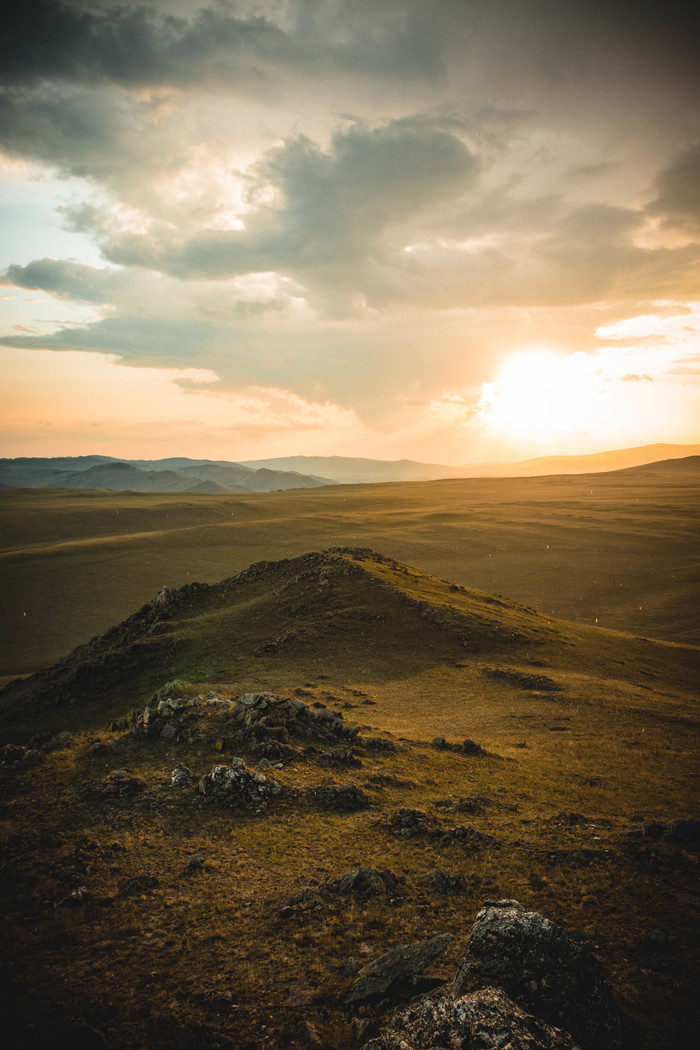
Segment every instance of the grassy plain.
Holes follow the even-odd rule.
[[[132,612],[162,586],[226,577],[258,558],[293,556],[145,611],[0,695],[3,739],[25,744],[32,734],[70,730],[70,745],[44,751],[40,736],[29,753],[0,767],[0,883],[5,903],[0,999],[15,1046],[30,1050],[83,1037],[116,1050],[360,1047],[389,1005],[343,1006],[353,969],[401,943],[448,931],[454,938],[430,974],[450,981],[483,901],[510,896],[590,939],[621,1005],[644,1029],[654,1050],[691,1050],[697,1039],[700,923],[698,841],[674,837],[671,823],[700,812],[698,681],[700,649],[685,642],[697,634],[697,474],[660,470],[586,477],[351,487],[250,498],[34,493],[5,493],[5,561],[14,595],[32,593],[63,651]],[[253,770],[260,761],[260,738],[239,732],[224,708],[198,708],[180,740],[139,736],[109,724],[158,695],[230,698],[264,690],[328,708],[359,729],[352,762],[322,757],[328,743],[294,733],[269,770],[283,790],[264,815],[226,808],[203,797],[195,784],[214,765],[241,754]],[[392,871],[400,883],[394,896],[338,898],[324,883],[360,866]],[[364,790],[369,805],[352,812],[327,811],[317,804],[316,788],[345,783]],[[142,791],[124,798],[101,795],[98,785],[116,768],[142,779]],[[344,541],[375,545],[393,558],[356,550],[298,559],[298,552]],[[396,835],[397,814],[408,808],[422,811],[430,833]],[[644,638],[600,625],[645,614]],[[456,894],[437,892],[427,881],[438,869],[461,880]],[[190,787],[172,788],[169,773],[184,762],[195,775]],[[26,647],[26,667],[49,661],[48,635],[39,636],[41,660]],[[467,736],[486,752],[471,754],[457,746]],[[572,610],[567,621],[550,615],[557,602]],[[643,821],[657,821],[658,837],[643,834]],[[417,556],[395,561],[403,544]]]
[[[241,496],[192,496],[45,490],[7,490],[0,493],[0,676],[31,672],[62,657],[68,650],[129,615],[161,588],[198,580],[213,583],[260,559],[279,559],[340,544],[369,546],[462,585],[500,594],[550,615],[657,638],[700,644],[699,466],[696,458],[606,474],[517,479],[477,479],[353,486]]]

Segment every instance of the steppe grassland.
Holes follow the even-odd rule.
[[[317,490],[240,496],[159,495],[94,492],[10,490],[0,493],[0,572],[4,582],[0,599],[0,676],[27,673],[58,659],[73,647],[129,615],[165,585],[176,587],[196,579],[214,583],[260,559],[274,560],[340,544],[369,546],[459,584],[503,595],[550,615],[643,635],[696,644],[700,643],[699,564],[700,507],[697,473],[648,469],[621,473],[524,479],[487,479],[334,487]]]

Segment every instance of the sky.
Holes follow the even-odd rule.
[[[143,459],[177,455],[237,461],[302,454],[408,458],[457,465],[593,452],[660,442],[700,443],[700,73],[692,15],[659,3],[570,0],[254,0],[238,2],[25,0],[3,16],[0,73],[0,456],[101,454]]]

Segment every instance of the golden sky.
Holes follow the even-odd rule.
[[[382,0],[266,0],[232,3],[25,0],[7,19],[6,50],[0,57],[0,370],[0,456],[101,454],[138,458],[178,455],[236,460],[300,454],[405,457],[457,465],[700,439],[700,77],[691,25],[653,5],[556,0]]]

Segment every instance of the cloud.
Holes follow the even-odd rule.
[[[697,142],[675,157],[671,163],[658,176],[656,184],[658,195],[648,206],[648,211],[651,215],[660,217],[664,225],[684,228],[691,232],[700,233],[700,142]]]
[[[311,286],[334,286],[351,294],[370,294],[361,270],[373,257],[380,260],[387,250],[381,238],[386,231],[431,205],[461,194],[475,175],[478,163],[459,136],[439,125],[419,118],[391,121],[373,128],[363,123],[334,131],[328,151],[301,134],[270,150],[246,174],[249,211],[244,230],[205,229],[183,242],[175,232],[162,227],[144,234],[127,232],[113,234],[102,248],[105,258],[120,265],[153,267],[181,278],[221,278],[264,271],[280,271],[305,280]]]
[[[0,283],[32,290],[43,290],[59,298],[96,303],[110,303],[116,289],[123,281],[120,274],[110,269],[93,267],[66,260],[46,258],[30,262],[27,266],[10,265],[0,277]]]
[[[254,85],[262,89],[274,69],[291,69],[311,75],[330,71],[404,79],[437,74],[441,68],[430,19],[418,4],[360,5],[363,10],[360,18],[350,4],[284,4],[284,27],[273,20],[280,8],[269,4],[270,17],[264,14],[238,15],[230,3],[196,7],[187,18],[137,4],[96,10],[93,4],[64,3],[59,0],[24,0],[5,14],[6,50],[0,54],[0,77],[6,84],[34,84],[46,79],[81,85],[109,82],[130,88],[166,84],[189,85],[203,81]]]

